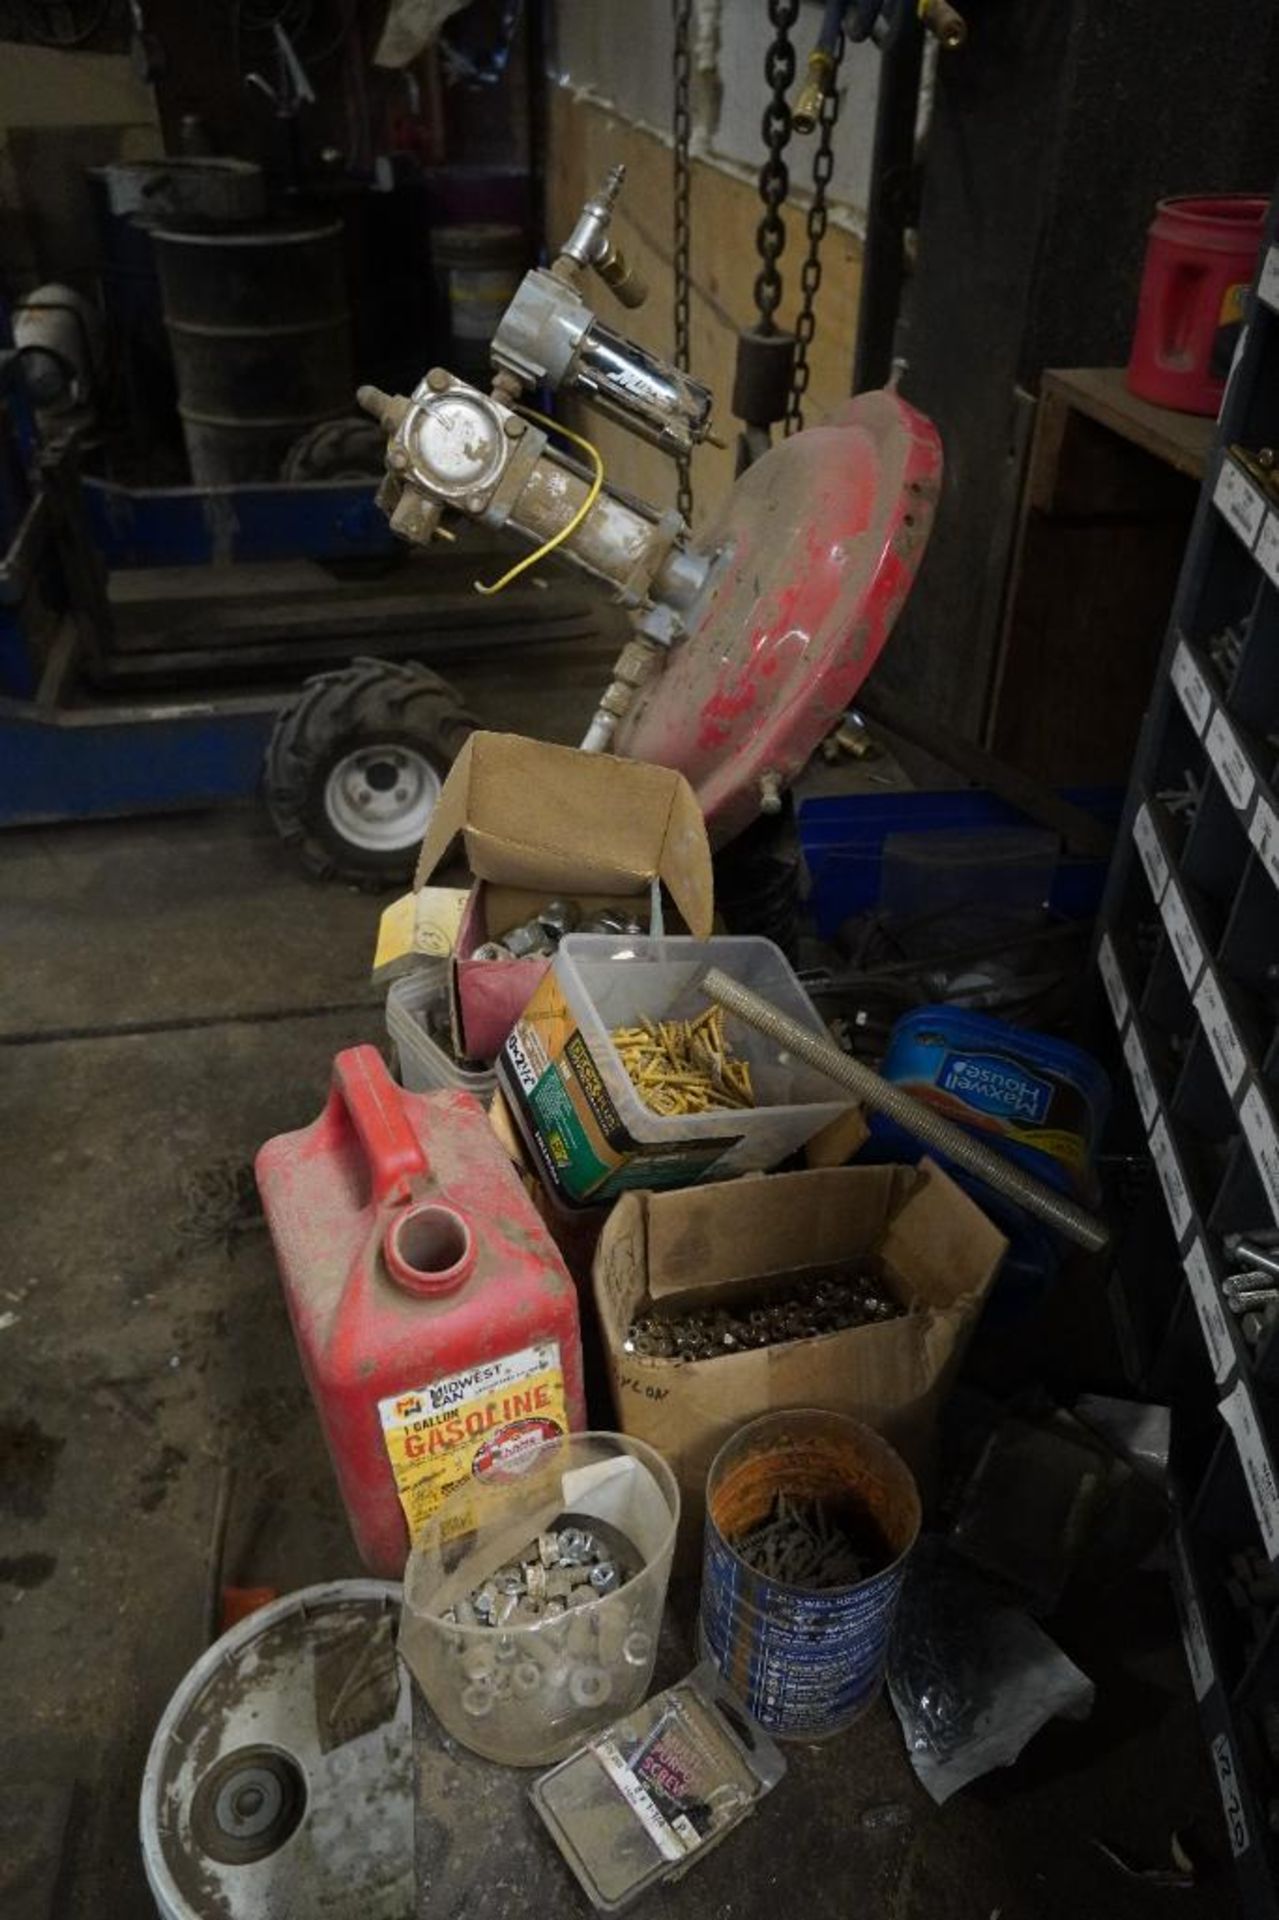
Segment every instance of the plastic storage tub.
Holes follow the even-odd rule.
[[[1154,404],[1204,415],[1217,413],[1243,321],[1244,298],[1253,279],[1264,232],[1268,202],[1261,195],[1178,196],[1159,201],[1151,224],[1139,293],[1136,327],[1126,376],[1129,390]]]
[[[407,1091],[458,1090],[470,1092],[486,1102],[497,1084],[494,1069],[466,1070],[431,1037],[427,1022],[432,1009],[446,1010],[449,987],[448,961],[417,970],[391,983],[386,1000],[386,1021],[388,1033],[395,1046],[401,1083]]]
[[[667,1463],[644,1442],[606,1432],[566,1436],[512,1453],[456,1491],[418,1533],[405,1574],[400,1650],[442,1726],[468,1748],[505,1765],[540,1765],[559,1759],[595,1731],[642,1701],[652,1676],[679,1518],[679,1488]],[[543,1540],[565,1540],[570,1528],[604,1550],[623,1583],[600,1592],[588,1572],[564,1597],[530,1578],[527,1565],[570,1577],[586,1568],[530,1553]],[[512,1607],[513,1615],[489,1625],[476,1595],[487,1595]],[[536,1605],[539,1617],[523,1619]]]
[[[867,912],[882,902],[883,864],[888,836],[903,833],[916,835],[963,829],[979,834],[991,827],[1033,825],[1022,812],[988,792],[967,789],[817,797],[802,802],[798,816],[801,841],[811,885],[807,905],[822,940],[834,940],[844,919]],[[1061,853],[1058,859],[1049,898],[1051,910],[1068,918],[1091,917],[1098,910],[1107,869],[1105,861]],[[1118,827],[1124,794],[1118,787],[1061,788],[1062,797],[1095,814],[1099,820]]]
[[[560,1199],[574,1205],[607,1201],[626,1189],[680,1187],[778,1165],[849,1107],[825,1075],[791,1056],[758,1031],[727,1015],[725,1030],[734,1055],[749,1062],[756,1107],[663,1118],[640,1099],[612,1043],[610,1030],[648,1020],[685,1019],[704,1013],[710,1004],[699,985],[709,968],[717,966],[823,1037],[825,1027],[779,948],[762,938],[710,938],[573,935],[561,942],[556,958],[497,1059],[499,1080],[541,1176]]]

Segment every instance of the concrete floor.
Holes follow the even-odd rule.
[[[230,1460],[238,1472],[226,1577],[285,1589],[358,1571],[302,1381],[263,1231],[236,1228],[235,1178],[264,1138],[308,1121],[320,1108],[334,1050],[383,1035],[380,1004],[365,982],[377,902],[304,881],[255,808],[205,816],[31,832],[0,838],[0,918],[6,937],[0,996],[0,1103],[7,1149],[0,1163],[0,1805],[0,1908],[6,1915],[143,1916],[151,1911],[136,1847],[137,1790],[152,1727],[201,1645],[204,1576],[218,1467]],[[1171,1900],[1182,1915],[1233,1912],[1221,1825],[1163,1582],[1148,1576],[1085,1607],[1069,1649],[1099,1682],[1092,1724],[1048,1729],[1021,1764],[935,1810],[913,1783],[886,1707],[855,1735],[804,1757],[773,1828],[771,1884],[707,1878],[705,1914],[788,1911],[776,1864],[792,1848],[845,1896],[820,1908],[879,1920],[1151,1914]],[[1211,1873],[1195,1893],[1157,1892],[1127,1878],[1092,1845],[1101,1836],[1145,1867],[1166,1866],[1173,1827],[1203,1832]],[[46,1902],[39,1871],[62,1860],[56,1891]],[[558,1881],[553,1911],[586,1910]]]

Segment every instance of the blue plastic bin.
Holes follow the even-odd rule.
[[[952,790],[808,798],[799,806],[799,830],[810,877],[809,908],[820,938],[831,940],[844,920],[874,908],[880,899],[884,841],[891,833],[1033,825],[1021,811],[985,790]],[[1098,909],[1107,869],[1105,860],[1063,855],[1059,861],[1049,902],[1054,911],[1068,918],[1088,918]],[[1064,789],[1062,796],[1109,824],[1118,824],[1123,802],[1122,788]]]

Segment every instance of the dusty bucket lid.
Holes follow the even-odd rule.
[[[192,1667],[169,1703],[153,1738],[141,1789],[140,1830],[147,1880],[164,1920],[201,1920],[214,1913],[232,1920],[311,1920],[319,1912],[334,1920],[407,1920],[413,1909],[413,1765],[410,1681],[395,1652],[402,1589],[397,1584],[359,1579],[306,1588],[263,1608],[226,1634]]]

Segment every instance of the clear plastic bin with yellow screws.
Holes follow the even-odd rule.
[[[626,1071],[641,1099],[653,1112],[665,1118],[712,1111],[751,1108],[756,1104],[748,1062],[734,1056],[724,1031],[724,1011],[716,1005],[694,1019],[654,1021],[642,1016],[641,1025],[615,1028],[610,1036]]]

